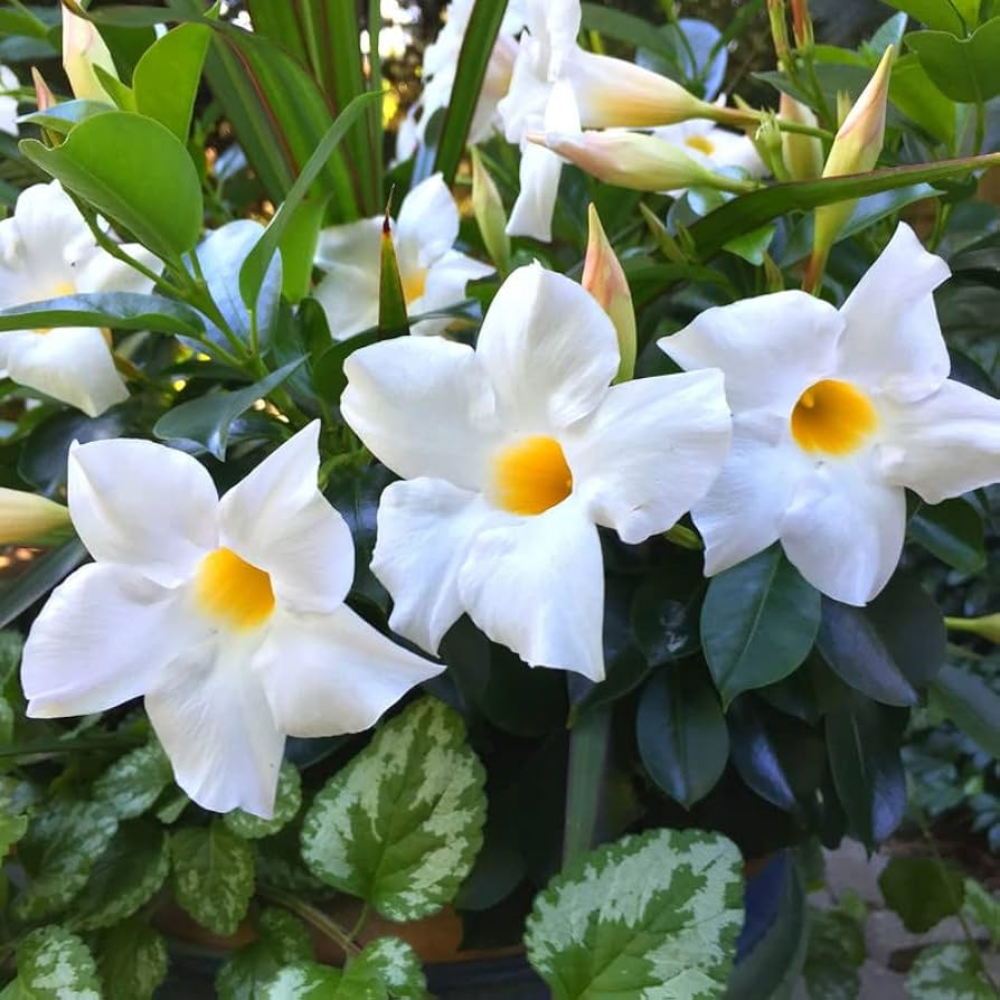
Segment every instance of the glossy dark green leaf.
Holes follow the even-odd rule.
[[[65,296],[44,301],[13,306],[0,310],[0,331],[70,327],[105,327],[122,330],[145,330],[197,337],[204,333],[204,326],[200,315],[186,305],[158,295],[121,292],[97,292]]]
[[[182,142],[186,142],[198,88],[210,38],[210,30],[206,25],[186,24],[170,30],[146,50],[136,66],[132,81],[137,111],[162,123]]]
[[[306,359],[301,358],[286,365],[245,389],[212,393],[175,407],[158,420],[153,429],[154,435],[162,440],[187,442],[206,449],[220,461],[224,461],[230,428],[234,421],[255,403],[279,387]]]
[[[86,548],[77,540],[73,539],[33,560],[27,570],[0,586],[0,627],[6,626],[37,601],[44,597],[71,572],[87,558]]]
[[[86,119],[73,129],[63,144],[51,150],[35,139],[24,140],[18,145],[28,159],[131,233],[157,255],[171,260],[194,247],[202,227],[202,195],[200,178],[184,145],[163,124],[141,115],[114,111]]]
[[[909,523],[908,530],[910,537],[947,564],[965,573],[976,573],[986,565],[983,520],[976,508],[964,499],[955,498],[936,505],[922,505]]]
[[[755,704],[750,698],[739,698],[732,704],[726,718],[730,736],[733,763],[745,784],[764,799],[780,809],[790,811],[796,807],[796,796],[775,742]]]
[[[705,656],[725,705],[742,692],[770,684],[787,676],[804,661],[815,640],[820,621],[820,596],[787,560],[777,544],[715,577],[710,582],[701,613],[701,636]]]
[[[631,625],[636,639],[647,661],[652,665],[667,663],[696,653],[700,649],[699,616],[704,587],[701,577],[701,556],[692,560],[674,559],[660,571],[648,575],[637,588],[631,606]]]
[[[878,883],[887,907],[899,916],[907,930],[916,934],[926,933],[944,919],[961,911],[964,900],[964,873],[955,866],[934,858],[893,857],[880,875]]]
[[[675,665],[657,670],[645,687],[639,702],[636,724],[636,737],[642,762],[651,779],[669,796],[688,808],[708,794],[716,784],[724,771],[729,751],[729,741],[724,717],[716,693],[702,671],[692,666]]]
[[[906,805],[906,783],[899,752],[900,731],[888,709],[855,692],[844,704],[828,714],[825,723],[825,733],[832,775],[837,794],[845,810],[852,834],[870,849],[893,832],[902,820]]]
[[[931,702],[966,735],[976,742],[985,752],[1000,760],[1000,696],[995,692],[976,674],[962,668],[949,665],[943,668],[931,684]]]
[[[972,103],[986,101],[1000,94],[1000,60],[996,59],[1000,47],[1000,17],[996,17],[982,25],[968,38],[959,38],[946,31],[922,31],[906,35],[906,44],[915,51],[929,77],[945,95],[955,101]]]

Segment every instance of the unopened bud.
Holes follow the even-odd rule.
[[[782,135],[782,149],[785,165],[791,178],[797,181],[814,180],[820,176],[824,168],[822,143],[818,137],[785,131]],[[816,128],[818,124],[816,116],[810,109],[783,92],[780,97],[779,112],[781,119],[798,124]]]
[[[770,28],[778,65],[782,68],[787,68],[790,60],[790,49],[787,32],[786,9],[784,0],[768,0],[768,9]]]
[[[970,633],[995,644],[1000,644],[1000,612],[971,619],[955,617],[946,617],[944,620],[948,630]]]
[[[814,41],[814,30],[807,0],[791,0],[793,31],[797,49],[807,51],[813,48]]]
[[[478,224],[483,241],[489,255],[501,276],[505,276],[510,268],[510,239],[506,231],[507,217],[500,194],[476,147],[472,147],[472,197],[473,211]]]
[[[67,529],[71,524],[68,510],[65,506],[43,497],[28,492],[0,487],[0,544],[28,543],[43,540],[49,535]]]
[[[38,111],[41,112],[51,109],[57,103],[56,99],[40,72],[36,67],[32,67],[31,73],[36,95],[36,106]]]
[[[93,67],[97,66],[118,80],[117,72],[110,51],[92,22],[74,12],[70,5],[64,3],[62,11],[63,65],[75,97],[115,103],[100,81]]]
[[[627,381],[633,377],[636,355],[636,323],[631,294],[623,268],[603,229],[595,206],[591,204],[589,208],[589,237],[581,285],[594,297],[611,319],[617,334],[620,352],[620,363],[615,382]]]

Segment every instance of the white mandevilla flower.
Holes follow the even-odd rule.
[[[734,413],[734,445],[722,475],[692,515],[706,543],[706,573],[716,575],[779,540],[790,560],[813,586],[839,601],[862,606],[881,591],[897,565],[903,547],[906,518],[905,487],[931,505],[1000,479],[1000,402],[948,377],[950,364],[931,293],[950,275],[946,263],[924,250],[911,229],[902,223],[887,247],[839,310],[800,291],[779,292],[707,310],[681,332],[658,341],[662,349],[684,368],[720,367],[725,374],[726,392]]]
[[[402,201],[398,219],[393,226],[393,238],[408,314],[416,315],[452,306],[464,300],[467,283],[492,273],[494,268],[453,249],[459,233],[459,215],[457,206],[441,175],[436,173],[413,188]],[[379,304],[379,266],[383,219],[377,217],[328,228],[320,234],[315,263],[325,274],[314,293],[325,309],[333,335],[342,339],[377,325]],[[411,326],[411,331],[422,336],[442,333],[451,321],[447,318],[420,321]]]
[[[445,24],[434,42],[425,50],[422,69],[423,91],[397,135],[396,155],[399,160],[405,160],[415,152],[417,144],[423,142],[427,126],[437,111],[447,107],[451,97],[459,57],[473,8],[473,0],[455,0],[447,7]],[[522,0],[511,0],[506,9],[489,61],[469,131],[468,142],[473,145],[487,140],[498,124],[497,105],[508,91],[517,50],[516,36],[525,24]]]
[[[443,339],[398,338],[357,350],[344,365],[349,381],[341,401],[344,418],[379,459],[406,480],[389,485],[381,496],[373,570],[394,598],[391,627],[429,651],[435,651],[446,631],[465,612],[492,639],[509,647],[530,664],[577,671],[597,681],[604,676],[602,637],[604,586],[598,525],[613,528],[626,543],[637,543],[672,526],[707,490],[723,465],[730,438],[730,419],[719,372],[708,371],[650,378],[610,386],[621,360],[612,322],[589,293],[565,277],[534,265],[516,270],[498,292],[483,323],[476,349]]]
[[[6,66],[0,64],[0,131],[16,137],[18,133],[17,117],[18,113],[18,99],[14,96],[20,85],[16,76],[12,70]]]
[[[367,624],[343,603],[354,574],[354,549],[347,525],[317,489],[319,422],[314,422],[280,447],[220,500],[207,470],[191,456],[151,442],[125,439],[73,445],[69,462],[69,506],[74,525],[96,562],[80,569],[55,590],[33,626],[25,647],[21,678],[32,718],[62,717],[100,712],[142,695],[150,720],[171,761],[180,787],[200,805],[220,812],[239,807],[263,817],[271,814],[286,734],[311,737],[364,730],[413,686],[443,669],[402,649]]]
[[[623,60],[588,52],[576,45],[581,21],[580,0],[526,0],[525,17],[527,28],[520,41],[508,95],[497,105],[507,140],[521,145],[520,192],[509,219],[508,232],[512,235],[529,236],[546,242],[551,240],[551,223],[561,170],[561,159],[553,152],[528,141],[529,133],[573,133],[582,128],[644,128],[676,122],[710,112],[712,108],[667,78]]]
[[[58,182],[31,186],[20,194],[12,217],[0,222],[0,307],[4,308],[80,293],[105,292],[149,292],[154,282],[100,248],[87,224]],[[0,333],[0,363],[12,380],[72,405],[94,417],[129,396],[126,387],[115,366],[107,333],[98,328],[71,327],[51,329],[31,329]],[[158,258],[137,244],[122,246],[127,253],[154,271],[160,268]]]

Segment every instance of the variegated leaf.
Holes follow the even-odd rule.
[[[278,782],[273,819],[267,820],[240,809],[233,810],[224,816],[224,821],[229,828],[239,836],[248,839],[258,839],[276,834],[296,816],[301,805],[301,777],[294,765],[286,761],[281,766]]]
[[[385,988],[389,1000],[421,1000],[426,994],[427,985],[421,962],[409,944],[397,937],[381,937],[369,943],[349,967],[349,972],[360,968],[378,979]]]
[[[983,975],[977,957],[965,943],[956,943],[931,946],[920,954],[906,978],[906,991],[911,1000],[995,1000],[996,994]]]
[[[550,986],[557,1000],[713,1000],[724,996],[742,921],[742,859],[735,845],[720,835],[695,831],[656,830],[640,836],[628,836],[580,859],[551,881],[546,890],[537,897],[527,925],[526,941],[529,961]]]
[[[221,820],[215,820],[206,828],[185,828],[171,834],[171,854],[173,862],[173,884],[177,901],[198,923],[218,934],[227,935],[235,932],[246,913],[254,888],[254,860],[250,845],[227,828]]]
[[[304,820],[302,839],[303,858],[312,871],[327,884],[370,902],[380,914],[394,921],[414,920],[438,911],[451,900],[468,874],[481,845],[486,806],[483,767],[465,740],[465,726],[458,714],[436,699],[426,698],[414,703],[379,729],[371,743],[328,783],[315,799]]]
[[[28,817],[23,813],[21,804],[17,802],[17,795],[18,783],[15,779],[0,776],[0,861],[6,856],[11,846],[19,841],[26,833],[29,823]]]
[[[155,737],[148,743],[125,754],[112,764],[94,784],[94,797],[107,805],[122,819],[135,818],[151,808],[162,792],[172,781],[173,776],[169,760]]]
[[[138,918],[131,918],[102,933],[95,943],[99,970],[106,998],[126,998],[130,1000],[149,1000],[166,976],[168,965],[166,944],[162,936]]]
[[[311,959],[313,954],[311,938],[305,926],[289,913],[272,907],[263,911],[257,920],[257,940],[233,952],[223,964],[216,979],[217,996],[222,1000],[255,1000],[264,985],[271,981],[279,970],[286,965]]]
[[[24,939],[19,948],[17,957],[18,973],[17,983],[22,997],[32,1000],[102,1000],[95,962],[91,953],[81,939],[60,927],[52,925],[34,931]]]
[[[340,970],[312,962],[303,962],[283,968],[260,992],[261,1000],[329,1000],[336,995],[336,988],[342,979]]]

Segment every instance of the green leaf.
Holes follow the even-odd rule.
[[[1000,696],[989,687],[980,676],[949,664],[943,668],[931,685],[931,704],[956,725],[962,732],[973,740],[987,753],[1000,760]]]
[[[54,587],[87,558],[87,551],[79,540],[73,539],[31,561],[29,568],[12,580],[0,585],[0,627],[7,625],[38,600],[47,595]]]
[[[983,520],[976,508],[963,498],[954,498],[933,506],[923,504],[909,522],[908,529],[911,538],[944,562],[964,573],[975,573],[982,569],[986,563]]]
[[[308,198],[302,201],[292,216],[281,240],[279,249],[282,266],[282,294],[291,304],[297,304],[308,295],[311,289],[313,272],[319,233],[325,217],[329,200],[329,196]]]
[[[949,151],[954,148],[957,122],[956,107],[934,84],[914,52],[897,59],[893,65],[890,86],[890,101],[905,115],[939,141],[945,143]]]
[[[955,101],[973,103],[983,102],[1000,94],[1000,61],[995,57],[1000,47],[1000,16],[980,26],[969,38],[959,38],[945,31],[924,31],[907,34],[906,41],[909,47],[915,51],[927,75],[945,95]]]
[[[710,580],[701,615],[701,634],[704,654],[725,706],[740,693],[776,682],[792,673],[806,658],[815,640],[820,623],[820,596],[787,560],[777,544]]]
[[[25,837],[19,842],[18,857],[31,878],[30,883],[14,902],[13,911],[20,920],[39,920],[49,917],[65,908],[84,886],[97,860],[108,846],[118,827],[118,819],[109,808],[99,803],[59,799],[50,803],[34,816]]]
[[[198,923],[217,934],[227,935],[234,934],[246,913],[254,888],[254,862],[252,850],[247,842],[233,833],[219,820],[214,820],[209,827],[181,829],[171,834],[172,880],[177,901]]]
[[[124,330],[149,330],[197,337],[203,334],[204,326],[199,315],[187,306],[161,296],[122,292],[98,292],[59,297],[53,299],[13,306],[0,310],[0,331],[70,327],[107,327]]]
[[[161,417],[153,427],[154,436],[162,440],[188,442],[205,449],[220,461],[224,461],[231,427],[234,421],[255,403],[275,390],[304,363],[305,358],[299,358],[246,388],[233,391],[224,390],[206,395],[174,407]]]
[[[95,864],[84,887],[76,898],[72,925],[73,929],[87,931],[109,927],[131,916],[155,895],[166,879],[169,867],[168,837],[166,831],[147,822],[140,822],[122,825]]]
[[[170,762],[158,741],[153,738],[150,742],[127,753],[114,762],[95,782],[93,792],[95,799],[111,808],[119,819],[131,819],[139,816],[151,808],[165,788],[172,783],[173,774]]]
[[[407,334],[409,330],[406,302],[388,215],[383,223],[380,241],[379,276],[378,339],[386,339]]]
[[[697,653],[700,648],[699,617],[704,586],[701,577],[701,561],[700,556],[692,572],[679,571],[678,560],[673,560],[670,566],[645,577],[636,590],[632,602],[630,615],[632,630],[646,660],[652,665],[665,664]]]
[[[89,118],[74,128],[62,145],[50,150],[34,139],[22,140],[18,146],[26,157],[109,218],[119,224],[160,257],[171,260],[194,247],[201,231],[203,206],[200,178],[184,145],[160,123],[137,114],[115,111]]]
[[[861,197],[918,183],[931,183],[1000,164],[1000,154],[993,153],[982,156],[941,161],[937,163],[882,169],[863,174],[809,181],[774,185],[769,188],[737,197],[692,224],[688,230],[700,259],[705,262],[720,251],[730,239],[755,229],[792,211],[808,211],[818,206],[844,201],[853,201]]]
[[[837,909],[823,910],[813,907],[808,908],[808,946],[803,973],[811,1000],[858,1000],[860,985],[859,969],[866,957],[866,948],[863,930],[863,913],[861,921],[843,905]]]
[[[280,970],[273,979],[260,990],[261,1000],[337,1000],[340,992],[335,989],[341,981],[341,970],[313,962],[300,962]]]
[[[536,899],[525,929],[529,961],[551,988],[555,1000],[606,1000],[634,996],[678,996],[712,1000],[723,997],[743,919],[742,859],[735,845],[720,835],[695,831],[655,830],[639,836],[629,836],[585,856],[556,876]]]
[[[14,779],[0,776],[0,864],[6,856],[12,845],[18,842],[25,834],[29,825],[29,819],[21,810],[15,801],[15,796],[17,784]]]
[[[902,818],[906,803],[905,779],[900,758],[898,729],[885,708],[853,691],[849,699],[826,715],[825,732],[831,771],[837,794],[845,810],[853,835],[871,850],[895,830]]]
[[[132,81],[138,112],[158,121],[169,129],[182,143],[186,143],[193,110],[210,37],[210,30],[206,25],[186,24],[171,29],[145,51],[135,68]]]
[[[270,262],[282,241],[299,206],[348,131],[364,112],[369,104],[382,99],[382,94],[364,94],[354,99],[341,113],[325,133],[290,187],[283,203],[256,245],[249,253],[240,270],[240,290],[247,308],[253,308]]]
[[[663,791],[688,809],[712,790],[725,770],[729,752],[729,741],[724,717],[715,691],[701,670],[687,666],[677,665],[655,671],[644,689],[639,702],[636,724],[636,739],[643,764],[650,777]]]
[[[486,809],[483,766],[465,741],[465,728],[460,716],[438,700],[424,697],[378,729],[372,742],[326,784],[305,816],[302,835],[303,857],[310,869],[328,885],[366,900],[384,917],[398,921],[413,920],[435,912],[452,899],[470,870],[481,844]]]
[[[997,994],[983,974],[981,961],[969,945],[962,943],[933,945],[921,952],[906,978],[906,993],[911,1000],[995,1000]]]
[[[942,920],[959,912],[964,901],[964,881],[962,872],[954,866],[933,858],[893,857],[880,875],[878,882],[887,906],[901,918],[907,930],[915,934],[924,934]]]
[[[113,106],[102,101],[86,99],[80,99],[60,103],[45,110],[23,116],[18,120],[22,123],[33,124],[50,131],[65,135],[69,133],[73,127],[92,116],[107,113],[115,110]]]
[[[281,766],[278,783],[273,818],[267,820],[237,808],[227,814],[222,818],[232,832],[245,839],[257,839],[277,833],[295,818],[301,805],[301,778],[298,769],[288,761],[284,761]]]
[[[454,81],[444,117],[434,163],[434,170],[442,173],[447,185],[452,183],[464,153],[470,128],[494,46],[507,5],[507,0],[475,0],[465,33],[455,72]]]
[[[965,25],[961,17],[950,0],[883,0],[887,5],[908,14],[918,21],[933,29],[959,35],[965,35]]]
[[[1000,900],[980,882],[972,878],[965,878],[964,883],[964,899],[963,910],[966,916],[988,932],[994,949],[1000,944]]]
[[[283,966],[312,959],[312,943],[308,930],[299,920],[283,910],[271,908],[263,911],[257,920],[257,939],[233,952],[221,966],[216,981],[217,994],[220,1000],[255,1000]]]
[[[426,994],[427,986],[421,962],[409,944],[397,937],[380,937],[367,944],[361,954],[350,963],[348,972],[360,970],[378,980],[384,987],[389,1000],[423,1000]]]
[[[19,995],[26,1000],[102,1000],[95,961],[87,946],[75,935],[58,926],[47,926],[31,932],[20,944],[17,955]]]
[[[98,967],[106,998],[121,998],[125,1000],[151,1000],[155,991],[166,977],[168,966],[167,948],[162,936],[137,917],[119,924],[98,936],[95,943]]]

